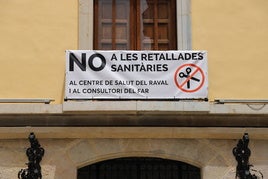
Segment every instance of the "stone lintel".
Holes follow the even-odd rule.
[[[226,128],[222,127],[220,128],[208,127],[204,128],[186,127],[0,127],[0,139],[27,139],[30,132],[34,132],[38,138],[45,139],[47,138],[52,139],[58,139],[95,138],[105,138],[109,139],[118,138],[143,138],[166,139],[170,138],[191,139],[240,139],[242,135],[246,132],[250,134],[250,139],[267,140],[268,138],[268,130],[265,128]]]

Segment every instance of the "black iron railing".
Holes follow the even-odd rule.
[[[28,138],[31,145],[26,151],[26,155],[27,155],[29,162],[25,164],[29,167],[25,169],[21,169],[18,174],[18,178],[21,179],[42,179],[41,168],[40,163],[44,154],[45,150],[41,147],[37,139],[36,138],[34,133],[30,133],[29,137]]]
[[[244,137],[238,141],[237,146],[233,148],[233,154],[235,157],[237,162],[236,173],[236,178],[241,179],[256,179],[263,178],[263,176],[261,172],[250,168],[254,166],[250,164],[249,163],[249,158],[251,154],[251,150],[248,147],[249,141],[249,137],[248,133],[246,133],[242,136]],[[257,174],[251,174],[251,172],[255,172]],[[255,176],[258,175],[260,176]]]

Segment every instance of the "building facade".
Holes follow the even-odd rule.
[[[134,169],[126,169],[129,173],[124,175],[138,175],[142,178],[161,178],[162,174],[173,173],[182,178],[223,179],[235,178],[237,163],[232,151],[245,132],[250,136],[249,146],[251,150],[250,163],[254,165],[253,169],[262,172],[265,179],[268,175],[268,119],[267,95],[268,86],[266,65],[268,33],[268,2],[264,0],[227,0],[223,1],[177,0],[142,1],[134,0],[59,0],[55,1],[49,0],[40,1],[28,0],[0,1],[0,59],[1,63],[0,104],[0,179],[17,178],[19,170],[26,167],[27,159],[25,152],[29,145],[27,138],[30,132],[34,132],[45,152],[41,164],[43,178],[54,179],[70,179],[96,177],[93,173],[97,173],[100,178],[106,175],[114,175],[113,168],[119,173],[122,166],[131,163],[135,164]],[[208,55],[208,99],[196,100],[65,100],[65,50],[92,50],[206,50]]]

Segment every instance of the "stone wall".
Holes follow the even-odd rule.
[[[100,161],[114,158],[135,156],[152,157],[157,157],[181,161],[194,165],[201,168],[202,176],[203,179],[234,179],[236,162],[231,150],[236,146],[237,140],[194,139],[39,139],[40,144],[45,150],[45,154],[41,162],[43,179],[75,179],[78,168]],[[28,140],[0,140],[0,178],[3,179],[17,178],[19,170],[26,167],[25,163],[28,161],[25,151],[29,146]],[[264,176],[268,177],[268,144],[267,140],[251,140],[249,146],[252,152],[250,160],[256,170],[261,170]]]

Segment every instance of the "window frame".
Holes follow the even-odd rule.
[[[79,25],[78,23],[79,28],[78,32],[79,34],[78,45],[78,49],[83,50],[93,50],[94,28],[94,4],[93,0],[79,0]],[[191,0],[176,0],[177,25],[177,46],[178,50],[191,50],[191,17]]]

